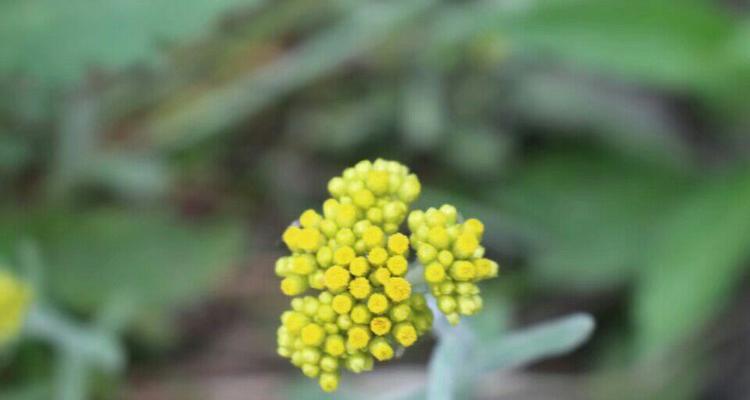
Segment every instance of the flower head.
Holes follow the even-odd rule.
[[[0,269],[0,347],[18,335],[24,322],[31,298],[31,293],[29,288],[6,271]]]
[[[485,250],[480,244],[484,231],[484,226],[479,220],[472,218],[459,223],[456,208],[446,204],[437,209],[432,207],[425,211],[416,210],[409,215],[408,224],[412,234],[411,238],[412,246],[416,251],[418,260],[425,266],[424,277],[437,301],[438,307],[453,325],[458,323],[461,315],[473,315],[482,309],[482,301],[477,282],[497,276],[498,270],[497,263],[484,257]]]
[[[407,278],[410,255],[425,265],[424,276],[441,310],[454,325],[461,315],[472,315],[482,307],[476,282],[497,275],[497,264],[483,257],[484,249],[480,244],[484,228],[479,220],[471,219],[459,223],[457,210],[451,206],[412,212],[408,217],[411,237],[398,232],[408,213],[409,207],[421,191],[420,181],[406,167],[396,162],[379,159],[373,162],[363,160],[328,182],[329,197],[319,210],[307,209],[281,236],[290,253],[278,259],[274,270],[281,279],[280,288],[285,295],[293,297],[290,310],[283,312],[277,336],[279,354],[287,358],[307,376],[317,379],[322,389],[329,392],[337,389],[342,368],[358,373],[372,369],[375,361],[384,362],[394,358],[397,349],[411,346],[432,327],[433,316],[424,297]],[[316,295],[302,296],[309,291],[316,291]]]

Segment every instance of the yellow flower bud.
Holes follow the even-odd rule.
[[[301,337],[302,341],[305,345],[312,346],[318,346],[322,343],[325,338],[325,333],[323,329],[319,324],[311,323],[302,328],[301,333]]]
[[[299,219],[300,225],[304,228],[316,228],[322,220],[322,216],[318,214],[315,210],[309,209],[302,213]]]
[[[330,304],[322,304],[318,307],[317,314],[317,320],[324,322],[330,322],[334,321],[336,317],[336,313]]]
[[[377,195],[383,195],[388,191],[389,187],[389,183],[390,177],[387,171],[377,171],[373,170],[368,173],[366,180],[366,185],[371,191]]]
[[[326,246],[322,246],[317,252],[315,257],[317,262],[320,266],[324,268],[330,266],[333,260],[333,252],[331,248]]]
[[[476,237],[474,233],[470,232],[465,232],[457,236],[455,243],[454,241],[453,250],[457,257],[462,258],[468,258],[476,251],[479,246],[479,242]]]
[[[452,313],[456,310],[457,304],[456,300],[452,297],[447,295],[439,297],[438,302],[438,307],[443,313],[448,314]]]
[[[371,314],[367,307],[363,304],[359,304],[354,306],[350,314],[350,317],[353,322],[359,324],[366,324],[370,322],[371,318]]]
[[[390,319],[396,322],[401,322],[407,320],[411,315],[411,307],[407,304],[399,304],[391,308],[390,315]]]
[[[366,247],[370,249],[382,245],[384,241],[384,234],[382,230],[377,226],[374,225],[367,228],[363,233],[362,238]]]
[[[328,190],[331,195],[335,197],[340,197],[345,193],[346,185],[344,180],[340,177],[334,177],[329,181],[328,186]]]
[[[335,236],[335,239],[338,245],[343,246],[353,246],[356,240],[356,236],[352,230],[348,228],[343,228],[338,230]]]
[[[411,294],[411,285],[406,279],[398,277],[390,277],[385,283],[385,292],[389,298],[395,302],[399,302],[405,300],[409,298]]]
[[[345,343],[343,338],[339,335],[331,335],[326,338],[324,347],[324,351],[332,356],[337,357],[341,355],[345,352]]]
[[[296,275],[292,275],[285,278],[281,281],[280,288],[283,293],[288,296],[295,296],[300,294],[304,292],[307,288],[307,282],[302,278]]]
[[[353,280],[349,285],[349,292],[354,298],[358,299],[362,299],[367,298],[371,291],[371,287],[370,283],[368,279],[362,277],[358,277]]]
[[[380,285],[384,285],[385,283],[391,276],[390,270],[389,270],[385,267],[380,267],[375,270],[371,279],[375,284]]]
[[[438,253],[438,262],[447,268],[448,267],[453,263],[454,259],[454,254],[447,250],[443,250]]]
[[[318,366],[316,365],[309,364],[305,364],[302,366],[302,370],[303,374],[307,376],[312,378],[317,377],[320,371]]]
[[[335,292],[343,290],[349,284],[350,276],[349,271],[340,266],[336,265],[326,270],[324,280],[326,287]]]
[[[474,218],[470,218],[465,221],[463,225],[465,230],[473,233],[477,238],[481,238],[484,232],[484,226],[480,220]]]
[[[291,311],[282,315],[282,321],[283,325],[290,333],[295,334],[299,333],[300,331],[309,321],[308,317],[299,312]]]
[[[403,255],[408,251],[410,243],[408,237],[400,233],[396,233],[396,234],[389,236],[387,244],[388,249],[392,254]]]
[[[415,327],[411,323],[407,322],[402,322],[393,327],[394,337],[398,343],[405,347],[409,347],[415,343],[417,338],[417,333]]]
[[[441,282],[445,279],[445,271],[444,266],[437,262],[433,262],[426,266],[424,272],[424,279],[429,283],[435,284]]]
[[[293,251],[298,248],[298,243],[301,230],[298,226],[289,226],[282,235],[282,239],[289,249]]]
[[[334,236],[338,231],[338,228],[336,224],[333,220],[325,219],[324,220],[320,222],[319,227],[320,231],[327,237],[330,238]]]
[[[338,370],[339,366],[337,359],[330,356],[323,356],[320,361],[320,367],[323,371],[328,372],[335,372]]]
[[[354,205],[348,204],[340,204],[337,210],[335,218],[335,222],[341,227],[345,227],[347,228],[353,226],[356,221],[357,217],[357,211]]]
[[[394,350],[386,340],[382,338],[375,338],[369,346],[370,352],[378,361],[386,361],[392,358],[394,354]]]
[[[348,346],[354,349],[362,349],[366,347],[370,341],[370,337],[369,330],[361,326],[357,326],[350,328],[347,332],[348,337],[347,342]]]
[[[353,301],[352,297],[348,294],[337,294],[333,299],[331,305],[334,311],[339,314],[348,314],[351,309],[353,305]]]
[[[446,229],[441,226],[436,226],[429,229],[427,240],[435,247],[439,249],[446,249],[450,244],[450,238]]]
[[[351,262],[356,256],[355,250],[348,246],[344,246],[337,249],[334,253],[334,263],[341,266],[348,266]]]
[[[391,322],[388,318],[384,317],[374,317],[370,322],[370,329],[375,335],[382,336],[390,332],[391,326]]]
[[[363,209],[367,209],[371,207],[375,202],[375,198],[372,192],[366,189],[360,189],[353,194],[353,201],[356,206]]]
[[[384,218],[383,215],[382,209],[378,208],[372,208],[368,209],[366,214],[367,218],[367,220],[374,224],[380,224],[382,223]]]
[[[399,195],[400,199],[407,203],[413,202],[419,195],[421,191],[421,185],[416,175],[413,174],[408,176],[401,186],[399,191]]]
[[[384,295],[380,293],[373,293],[368,299],[367,304],[367,308],[372,312],[376,314],[381,314],[388,310],[389,304],[388,298]]]
[[[350,263],[349,268],[351,274],[360,277],[366,275],[370,268],[369,264],[365,257],[357,257]]]
[[[432,246],[428,244],[423,244],[418,247],[417,256],[420,262],[424,265],[426,265],[431,262],[437,257],[437,253],[436,249]]]
[[[497,276],[498,270],[498,264],[490,259],[482,258],[475,261],[476,271],[477,277],[482,278],[488,278],[492,277]]]
[[[303,275],[307,275],[313,272],[316,266],[315,258],[309,255],[301,255],[293,256],[291,260],[291,267],[292,271],[296,274]]]
[[[397,256],[390,257],[387,261],[386,265],[389,271],[394,275],[404,275],[408,268],[408,262],[404,257],[400,255],[395,255]]]
[[[339,381],[339,377],[335,374],[326,372],[326,373],[321,374],[319,380],[319,384],[322,390],[326,392],[333,392],[337,390]]]
[[[377,266],[381,266],[385,264],[388,258],[388,254],[387,250],[381,247],[375,247],[369,252],[367,257],[371,264]]]
[[[476,268],[474,264],[468,261],[456,261],[451,265],[450,272],[452,277],[457,280],[462,281],[466,281],[470,280],[474,278],[476,274]]]

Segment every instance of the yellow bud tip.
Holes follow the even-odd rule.
[[[476,268],[474,264],[468,261],[457,261],[452,264],[450,271],[453,278],[460,281],[468,281],[474,278],[476,274]]]
[[[392,347],[386,341],[381,339],[382,340],[374,340],[370,346],[370,353],[379,361],[386,361],[391,359],[394,355],[394,351]]]
[[[322,219],[322,216],[318,214],[315,210],[309,209],[302,213],[299,220],[300,224],[303,228],[316,228]]]
[[[362,189],[357,191],[353,194],[353,200],[354,204],[363,209],[368,209],[373,206],[376,200],[372,192],[366,189]]]
[[[450,237],[446,229],[441,226],[435,226],[437,227],[430,228],[428,232],[427,239],[433,246],[439,249],[445,249],[449,247],[450,241]]]
[[[290,296],[295,296],[300,294],[305,291],[306,287],[306,283],[303,279],[298,276],[290,276],[283,279],[280,284],[280,288],[283,294]]]
[[[376,293],[371,295],[368,299],[367,304],[367,308],[372,312],[376,314],[381,314],[388,310],[389,304],[388,298],[384,295],[380,293]]]
[[[394,275],[401,275],[405,274],[408,268],[408,262],[404,257],[400,255],[396,255],[388,259],[386,266],[390,272]]]
[[[358,299],[362,299],[367,298],[371,291],[371,286],[369,280],[363,277],[358,277],[351,281],[349,285],[349,292],[354,298]]]
[[[459,257],[463,258],[467,258],[471,256],[479,246],[479,242],[477,238],[473,232],[464,232],[459,235],[456,240],[454,244],[454,251]]]
[[[388,258],[388,253],[386,249],[381,247],[375,247],[369,251],[367,259],[374,265],[379,266],[384,265]]]
[[[371,226],[366,228],[363,233],[362,238],[367,248],[371,248],[382,245],[384,237],[383,231],[377,226]]]
[[[327,338],[325,342],[324,349],[325,352],[335,357],[342,355],[345,351],[345,346],[344,341],[342,337],[338,335],[332,335]]]
[[[372,278],[375,283],[382,285],[384,285],[387,280],[391,277],[391,273],[390,270],[384,267],[380,267],[375,271]]]
[[[338,376],[333,373],[322,373],[319,379],[319,384],[322,390],[329,393],[336,391],[338,386],[339,380]]]
[[[369,271],[370,267],[368,262],[366,258],[362,257],[357,257],[350,263],[349,268],[351,274],[358,277],[363,276]]]
[[[334,253],[334,263],[338,265],[344,266],[348,266],[356,256],[355,250],[348,246],[344,246],[337,249]]]
[[[339,291],[345,288],[349,284],[350,276],[349,272],[342,267],[337,265],[329,268],[325,273],[324,278],[324,282],[326,287],[333,291]]]
[[[391,327],[391,322],[388,318],[384,317],[375,317],[370,322],[370,329],[375,335],[382,336],[386,334],[390,331]]]
[[[289,249],[293,251],[298,248],[298,242],[301,231],[300,227],[294,226],[290,226],[283,232],[282,239]]]
[[[361,349],[365,348],[368,344],[370,339],[370,335],[367,329],[363,327],[359,326],[351,327],[347,332],[348,338],[347,342],[348,346],[354,349]]]
[[[445,278],[445,269],[440,263],[434,262],[426,266],[424,272],[424,276],[425,280],[429,283],[434,283],[433,284],[442,282]]]
[[[301,313],[292,311],[287,314],[285,313],[282,317],[283,326],[292,334],[298,334],[303,327],[308,323],[308,317]]]
[[[467,230],[473,233],[478,237],[482,238],[481,237],[484,232],[484,226],[482,222],[475,218],[470,218],[465,221],[463,225],[465,230]]]
[[[417,333],[415,328],[412,324],[404,322],[397,325],[394,332],[394,336],[398,343],[405,347],[409,347],[415,343],[417,339]]]
[[[308,346],[319,346],[323,341],[325,337],[325,332],[323,328],[319,325],[314,323],[310,323],[301,329],[300,336],[303,343]]]
[[[351,309],[353,305],[352,299],[349,295],[343,294],[339,294],[332,299],[331,306],[336,313],[341,314],[347,314]]]
[[[398,302],[403,301],[409,298],[411,294],[411,285],[406,279],[398,277],[393,277],[388,279],[385,283],[385,291],[388,297],[392,299],[394,302]]]
[[[408,237],[401,233],[397,233],[388,237],[388,250],[394,254],[401,255],[405,254],[409,247],[410,243]]]
[[[312,256],[306,255],[300,255],[292,257],[291,262],[291,268],[294,273],[301,275],[307,275],[313,272],[315,268],[315,262]]]
[[[340,204],[337,210],[335,218],[336,223],[341,227],[347,228],[353,226],[356,220],[357,211],[355,206],[351,204]]]
[[[366,185],[371,191],[377,195],[381,195],[387,192],[389,188],[389,175],[387,171],[379,170],[372,170],[368,172],[366,179]]]
[[[9,273],[0,270],[0,345],[10,340],[18,335],[25,319],[25,315],[32,297],[30,291],[27,286],[15,278]]]

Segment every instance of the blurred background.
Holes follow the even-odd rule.
[[[501,263],[501,277],[483,285],[486,308],[479,324],[493,331],[519,327],[574,311],[592,312],[598,323],[593,339],[575,353],[478,381],[477,399],[746,399],[750,389],[750,108],[750,2],[743,0],[318,0],[68,0],[4,0],[0,8],[0,256],[10,264],[24,242],[39,248],[46,300],[87,322],[115,299],[132,307],[123,333],[129,362],[123,374],[97,374],[92,381],[94,399],[282,399],[327,398],[275,352],[278,315],[289,303],[278,291],[272,263],[284,252],[279,234],[302,210],[322,204],[328,179],[361,159],[387,158],[402,161],[420,176],[424,189],[418,208],[450,202],[486,223],[488,253]],[[1,399],[45,399],[55,360],[48,346],[27,340],[0,364]],[[398,360],[359,377],[345,376],[365,395],[396,384],[422,381],[433,340],[428,340]]]

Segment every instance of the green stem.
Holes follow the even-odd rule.
[[[74,354],[87,362],[107,370],[117,370],[122,366],[123,360],[122,350],[112,337],[99,331],[83,327],[70,320],[55,310],[35,304],[30,311],[26,321],[26,331],[30,335],[49,342],[62,351]]]

